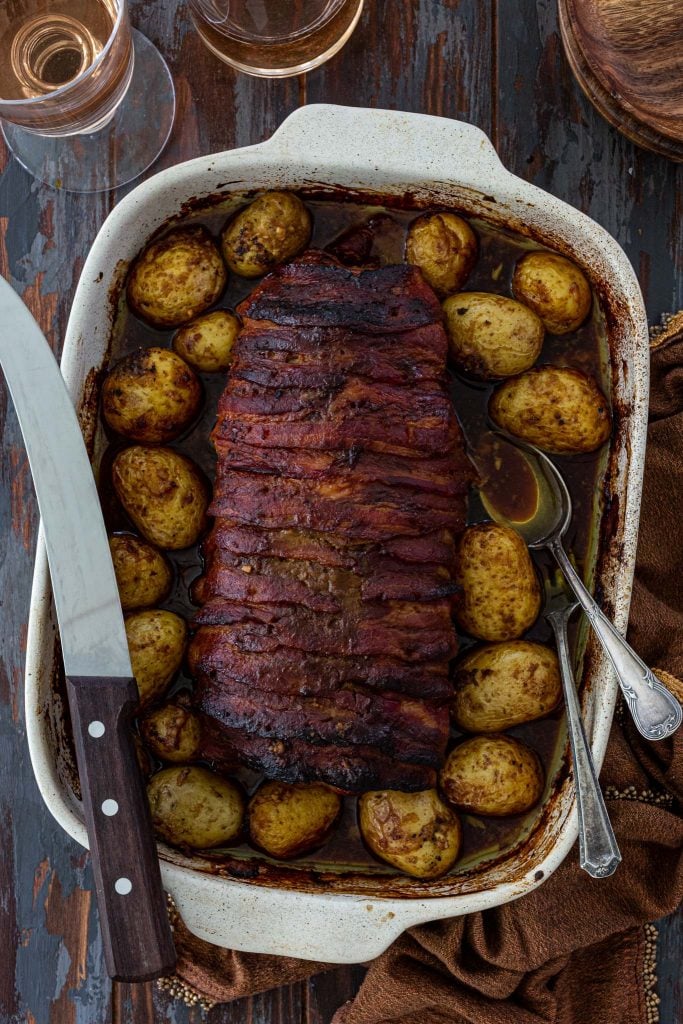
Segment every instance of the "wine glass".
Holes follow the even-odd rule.
[[[199,35],[210,50],[223,61],[247,74],[264,77],[285,77],[309,71],[329,59],[344,45],[357,25],[363,6],[362,0],[244,0],[190,0],[190,10]]]
[[[130,26],[126,0],[0,0],[0,116],[5,140],[17,160],[37,178],[57,188],[79,192],[95,192],[115,188],[137,177],[158,158],[170,135],[175,109],[174,87],[167,65],[151,42]]]

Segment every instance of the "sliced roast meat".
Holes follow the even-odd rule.
[[[439,302],[416,268],[401,265],[360,272],[341,267],[329,256],[312,253],[268,275],[238,308],[244,322],[212,436],[217,454],[212,530],[204,545],[205,571],[193,590],[199,608],[188,658],[197,682],[194,703],[202,721],[202,755],[220,764],[241,763],[288,782],[319,780],[352,792],[381,787],[411,790],[433,786],[448,738],[449,662],[458,649],[452,617],[455,538],[465,525],[466,497],[472,474],[446,383],[447,342]]]

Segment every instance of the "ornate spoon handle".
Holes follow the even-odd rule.
[[[572,668],[567,639],[567,621],[579,604],[575,603],[545,615],[555,632],[563,688],[567,711],[568,728],[572,755],[579,824],[579,845],[580,865],[592,877],[607,877],[613,873],[622,859],[603,799],[585,732]]]
[[[659,740],[668,737],[678,729],[683,719],[683,709],[678,701],[637,655],[601,610],[583,584],[571,563],[559,539],[548,545],[612,664],[635,724],[641,734],[648,740]]]

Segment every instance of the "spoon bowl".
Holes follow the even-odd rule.
[[[535,503],[535,511],[531,517],[522,521],[507,517],[487,495],[485,491],[480,492],[482,503],[487,511],[496,521],[513,527],[523,538],[530,549],[546,548],[554,539],[563,537],[571,521],[572,515],[572,502],[566,483],[548,456],[535,446],[517,439],[502,431],[495,431],[492,436],[499,442],[522,453],[537,486],[537,499]]]

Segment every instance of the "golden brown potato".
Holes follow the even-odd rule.
[[[495,390],[489,402],[489,413],[494,422],[511,434],[552,453],[579,453],[593,451],[605,442],[611,432],[611,420],[607,399],[591,378],[574,369],[544,366],[530,370],[518,377],[506,381]]]
[[[173,339],[173,348],[180,357],[199,371],[208,373],[228,370],[232,360],[233,347],[240,329],[240,321],[234,314],[226,310],[218,310],[197,318],[178,330]]]
[[[457,727],[471,733],[501,732],[515,725],[543,717],[556,708],[561,696],[561,682],[556,652],[543,645],[527,641],[509,641],[496,644],[488,644],[470,649],[457,664],[454,677],[455,693],[452,705],[452,716]]]
[[[451,212],[420,215],[409,227],[406,243],[406,261],[419,267],[425,280],[441,296],[446,296],[460,289],[472,270],[477,258],[477,242],[475,234],[464,219]]]
[[[337,793],[322,783],[304,784],[287,784],[268,780],[261,785],[249,803],[249,828],[252,842],[276,858],[287,859],[303,854],[321,845],[329,833],[341,810],[341,800]]]
[[[409,875],[420,878],[434,879],[446,873],[456,861],[461,850],[462,832],[459,819],[441,799],[435,789],[412,793],[386,790],[363,793],[359,799],[359,824],[362,837],[376,856]]]
[[[183,619],[174,613],[158,609],[154,609],[134,613],[126,617],[125,627],[133,672],[140,695],[140,707],[144,707],[161,696],[182,664],[187,636],[187,628]]]
[[[460,535],[457,548],[456,581],[462,588],[455,609],[455,616],[460,626],[474,637],[490,641],[501,641],[519,638],[533,623],[540,612],[541,594],[539,583],[527,547],[519,534],[509,527],[493,523],[481,523],[469,527]]]
[[[149,713],[140,723],[140,731],[148,748],[161,760],[176,763],[187,763],[196,757],[200,748],[201,732],[199,719],[192,711],[180,705],[169,703]]]
[[[221,237],[223,255],[229,268],[240,276],[250,278],[261,276],[277,265],[291,259],[307,245],[311,234],[311,217],[304,203],[294,193],[283,191],[270,191],[256,199],[225,225]]]
[[[217,300],[226,285],[227,274],[220,252],[206,229],[199,226],[178,229],[151,243],[142,251],[132,266],[127,280],[127,297],[130,307],[147,322],[157,327],[176,327],[203,312]]]
[[[545,333],[542,322],[530,309],[510,298],[485,292],[461,292],[448,298],[443,305],[450,353],[456,365],[465,372],[480,379],[487,380],[515,375],[531,367],[540,354]]]
[[[154,606],[164,601],[170,592],[172,581],[172,570],[166,558],[158,551],[150,545],[136,537],[122,534],[110,538],[110,548],[122,609],[127,611]]]
[[[574,331],[582,324],[590,312],[592,300],[590,285],[577,265],[556,253],[535,250],[523,256],[516,265],[512,282],[513,295],[530,308],[540,317],[549,333],[561,335]]]
[[[147,790],[154,829],[158,835],[170,844],[202,849],[228,844],[236,839],[242,828],[244,817],[244,796],[237,784],[202,767],[193,766],[164,768],[152,777]]]
[[[544,786],[544,774],[541,762],[535,751],[517,740],[503,735],[481,735],[465,740],[449,754],[440,774],[440,786],[448,801],[459,809],[481,815],[497,817],[522,813],[530,809],[541,797]]]
[[[102,388],[102,410],[105,421],[115,431],[128,439],[151,443],[167,441],[177,437],[195,418],[201,405],[202,387],[195,373],[180,357],[170,350],[156,347],[138,350],[119,361],[107,374]]]
[[[206,527],[206,514],[210,498],[209,485],[201,472],[191,460],[170,449],[133,446],[118,453],[112,463],[112,479],[115,491],[126,512],[143,536],[153,544],[163,549],[176,550],[190,546],[196,542]]]

